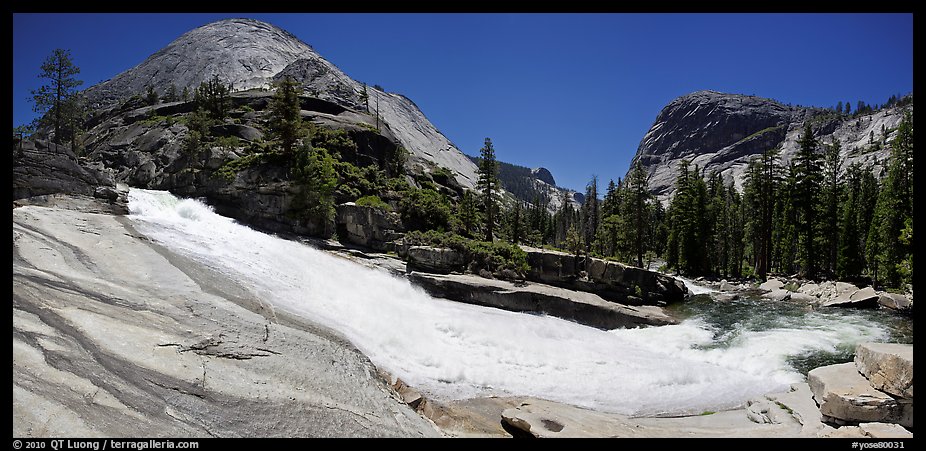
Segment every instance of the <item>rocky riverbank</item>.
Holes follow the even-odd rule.
[[[719,301],[728,301],[749,295],[757,295],[773,301],[787,301],[803,303],[813,308],[843,307],[848,308],[883,308],[906,314],[912,315],[914,302],[912,286],[905,293],[877,290],[870,286],[860,288],[851,283],[839,281],[828,281],[816,282],[792,278],[769,277],[767,281],[760,283],[748,281],[710,281],[698,278],[696,282],[713,289],[712,298]]]
[[[884,402],[888,413],[878,418],[843,415],[832,383],[795,384],[790,392],[763,396],[738,409],[678,418],[631,418],[534,398],[514,397],[442,401],[429,399],[379,369],[335,331],[274,308],[226,277],[160,247],[138,233],[108,200],[85,196],[54,195],[28,199],[13,209],[13,436],[181,436],[472,437],[476,436],[625,437],[812,437],[817,436],[908,437],[911,433],[896,422],[912,428],[912,351],[907,365],[904,354],[870,345],[859,351],[855,366],[865,380],[895,402]],[[404,263],[395,258],[340,248],[331,251],[403,275]],[[505,291],[498,280],[482,279],[495,292]]]
[[[138,233],[126,217],[81,211],[93,203],[97,212],[107,209],[90,199],[60,196],[45,200],[54,208],[27,206],[13,209],[13,437],[81,436],[268,437],[440,437],[439,429],[403,404],[378,375],[370,361],[336,333],[304,319],[281,312],[251,296],[235,282],[159,247]]]

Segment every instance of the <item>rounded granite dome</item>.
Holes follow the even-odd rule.
[[[163,94],[171,83],[179,89],[186,87],[193,88],[215,76],[239,90],[270,85],[273,76],[298,59],[322,59],[310,46],[285,30],[264,22],[248,19],[226,19],[201,26],[185,33],[135,67],[85,91],[91,101],[99,105],[109,104],[142,92],[150,85]]]

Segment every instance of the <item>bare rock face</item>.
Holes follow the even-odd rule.
[[[874,438],[913,438],[913,434],[899,425],[886,423],[861,423],[858,427],[863,434],[867,437]]]
[[[373,207],[356,205],[352,202],[337,205],[335,223],[340,237],[352,243],[378,250],[384,250],[386,243],[397,238],[401,229],[401,221],[397,214]]]
[[[552,174],[548,169],[541,167],[532,169],[532,175],[539,180],[551,185],[556,186],[555,180]]]
[[[854,363],[846,363],[816,368],[807,373],[809,384],[822,414],[833,419],[850,423],[874,422],[896,423],[909,428],[913,425],[913,408],[912,403],[901,402],[872,386],[867,379],[858,372]]]
[[[362,84],[349,77],[292,34],[268,23],[249,19],[229,19],[210,23],[187,32],[137,66],[84,91],[94,107],[111,107],[136,94],[142,94],[150,84],[162,95],[172,83],[179,90],[186,88],[192,89],[215,76],[238,91],[255,88],[266,89],[282,77],[289,76],[302,84],[305,93],[363,114],[377,114],[384,127],[410,152],[409,165],[435,164],[449,168],[460,185],[471,189],[476,183],[476,166],[452,143],[431,124],[413,101],[399,94],[386,93],[368,86],[368,102],[361,101]]]
[[[769,291],[771,291],[783,289],[784,283],[777,279],[771,278],[759,285],[759,289]]]
[[[879,297],[878,302],[882,307],[894,310],[912,312],[913,306],[913,302],[907,297],[901,294],[882,292]]]
[[[461,272],[465,270],[466,260],[463,254],[452,249],[448,248],[439,248],[427,246],[412,246],[407,250],[408,262],[408,268],[412,270],[420,270],[445,274],[453,272]]]
[[[99,170],[80,162],[67,145],[58,145],[42,139],[30,139],[20,140],[16,137],[13,144],[13,159],[12,172],[14,200],[35,196],[59,193],[69,193],[93,196],[97,193],[102,197],[108,197],[108,193],[100,189],[104,187],[113,188],[115,183],[112,173],[104,169]]]
[[[524,246],[520,247],[526,252],[530,270],[527,275],[528,279],[534,281],[574,290],[596,293],[606,299],[625,304],[638,305],[662,305],[684,300],[688,291],[682,282],[670,276],[617,262],[593,258],[579,258],[567,253]]]
[[[210,437],[432,437],[441,435],[433,425],[398,400],[371,362],[341,337],[324,328],[265,303],[229,278],[155,245],[135,231],[129,218],[80,211],[86,199],[78,199],[71,209],[28,206],[13,209],[13,294],[12,379],[13,435],[19,437]]]
[[[803,131],[803,122],[825,110],[787,106],[773,100],[752,96],[722,93],[714,91],[699,91],[674,99],[659,113],[650,129],[640,142],[634,162],[638,161],[648,170],[650,190],[665,203],[672,195],[680,161],[684,159],[704,170],[705,175],[715,170],[741,190],[745,171],[751,157],[781,145],[781,161],[785,164],[793,159],[799,147],[798,140]],[[831,143],[838,138],[842,144],[843,168],[854,162],[871,163],[877,174],[887,154],[887,145],[875,151],[869,148],[870,135],[880,140],[882,126],[887,130],[894,130],[902,119],[904,108],[894,107],[857,117],[841,116],[820,119],[814,127],[815,136],[820,142]],[[895,132],[891,131],[885,139],[890,140]]]
[[[412,272],[407,275],[411,281],[425,289],[430,295],[455,301],[519,312],[533,312],[542,313],[582,324],[607,330],[618,328],[631,328],[652,325],[665,325],[678,323],[675,319],[667,315],[662,308],[655,306],[636,306],[622,305],[608,301],[593,293],[580,292],[537,283],[513,283],[508,281],[492,279],[466,274],[430,274],[419,272]]]
[[[843,291],[834,298],[824,302],[822,305],[826,307],[831,307],[835,306],[842,307],[867,308],[875,308],[878,306],[879,296],[872,287],[866,287],[862,289]]]
[[[884,343],[863,343],[858,345],[856,349],[855,362],[859,372],[867,378],[873,387],[892,395],[907,399],[913,399],[913,346],[908,344]]]

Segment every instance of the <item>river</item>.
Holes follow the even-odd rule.
[[[867,341],[912,342],[912,320],[880,311],[808,311],[794,304],[755,300],[716,303],[703,293],[672,309],[673,314],[686,319],[677,325],[604,331],[548,316],[510,312],[433,298],[405,279],[363,266],[303,244],[261,233],[214,213],[210,207],[193,199],[179,199],[166,192],[132,189],[129,194],[130,217],[140,232],[165,247],[238,281],[266,302],[338,331],[378,366],[399,377],[431,398],[448,400],[490,395],[535,396],[603,411],[638,416],[686,415],[737,407],[749,399],[767,393],[787,390],[789,383],[803,381],[807,370],[818,364],[848,360],[856,343]]]

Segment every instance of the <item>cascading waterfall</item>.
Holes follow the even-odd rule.
[[[605,411],[633,415],[679,415],[735,407],[760,394],[784,390],[804,377],[787,362],[790,357],[830,351],[864,341],[884,340],[888,335],[886,328],[857,314],[826,315],[818,312],[753,328],[744,323],[726,332],[697,314],[678,325],[605,331],[542,315],[523,314],[432,298],[406,280],[329,254],[306,245],[260,233],[214,213],[209,206],[192,199],[178,199],[166,192],[132,189],[129,194],[129,209],[138,230],[164,247],[222,273],[252,290],[254,295],[275,306],[337,330],[374,362],[428,395],[438,399],[456,399],[493,394],[535,396]]]

